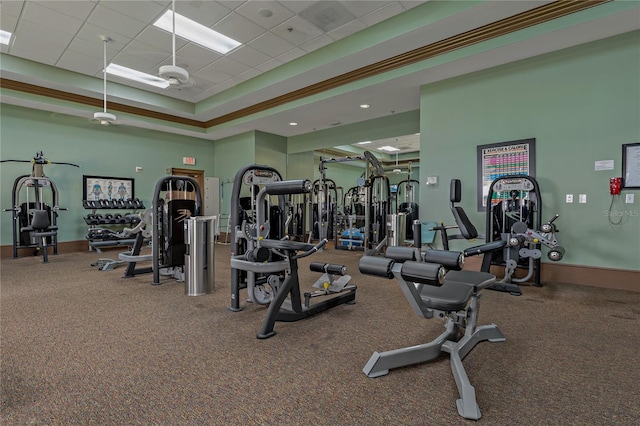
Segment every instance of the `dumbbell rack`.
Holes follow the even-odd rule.
[[[130,238],[120,238],[115,236],[112,227],[119,227],[120,231],[124,226],[133,227],[141,220],[136,214],[138,210],[144,210],[145,206],[138,198],[127,200],[83,200],[83,207],[92,211],[82,218],[89,227],[88,233],[86,237],[89,243],[89,251],[95,250],[100,254],[101,248],[119,246],[131,246],[135,241],[135,235]],[[122,211],[112,213],[98,214],[97,211],[102,209],[107,210],[130,210],[130,212],[123,213]]]

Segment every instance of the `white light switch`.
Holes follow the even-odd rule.
[[[634,203],[634,194],[626,194],[625,201],[625,203],[632,204]]]
[[[573,194],[566,194],[566,203],[573,203]]]
[[[587,195],[585,194],[579,194],[579,203],[586,203],[587,201]]]

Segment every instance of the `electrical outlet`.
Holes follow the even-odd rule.
[[[566,203],[573,203],[573,194],[566,194]]]
[[[579,203],[586,203],[587,201],[587,195],[585,194],[579,194]]]
[[[634,194],[626,194],[625,199],[625,203],[629,204],[633,204],[634,202]]]

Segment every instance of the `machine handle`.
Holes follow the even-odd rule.
[[[298,259],[305,257],[306,257],[320,250],[320,249],[329,241],[325,238],[318,243],[309,250],[298,255],[293,258]]]

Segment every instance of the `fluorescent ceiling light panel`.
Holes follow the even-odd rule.
[[[170,84],[167,80],[153,75],[148,74],[116,64],[112,63],[106,67],[107,73],[145,84],[146,84],[161,88],[167,88]]]
[[[363,142],[359,142],[356,144],[361,145],[373,143],[370,141],[361,141]]]
[[[237,47],[241,45],[241,43],[179,14],[175,13],[175,34],[185,39],[222,54],[225,54]],[[153,25],[166,31],[172,33],[173,31],[173,12],[168,9]]]
[[[380,150],[388,152],[392,152],[399,151],[399,149],[391,146],[383,146],[378,148]]]
[[[11,32],[3,31],[5,30],[0,30],[0,43],[3,44],[8,45],[10,41],[12,34]]]

